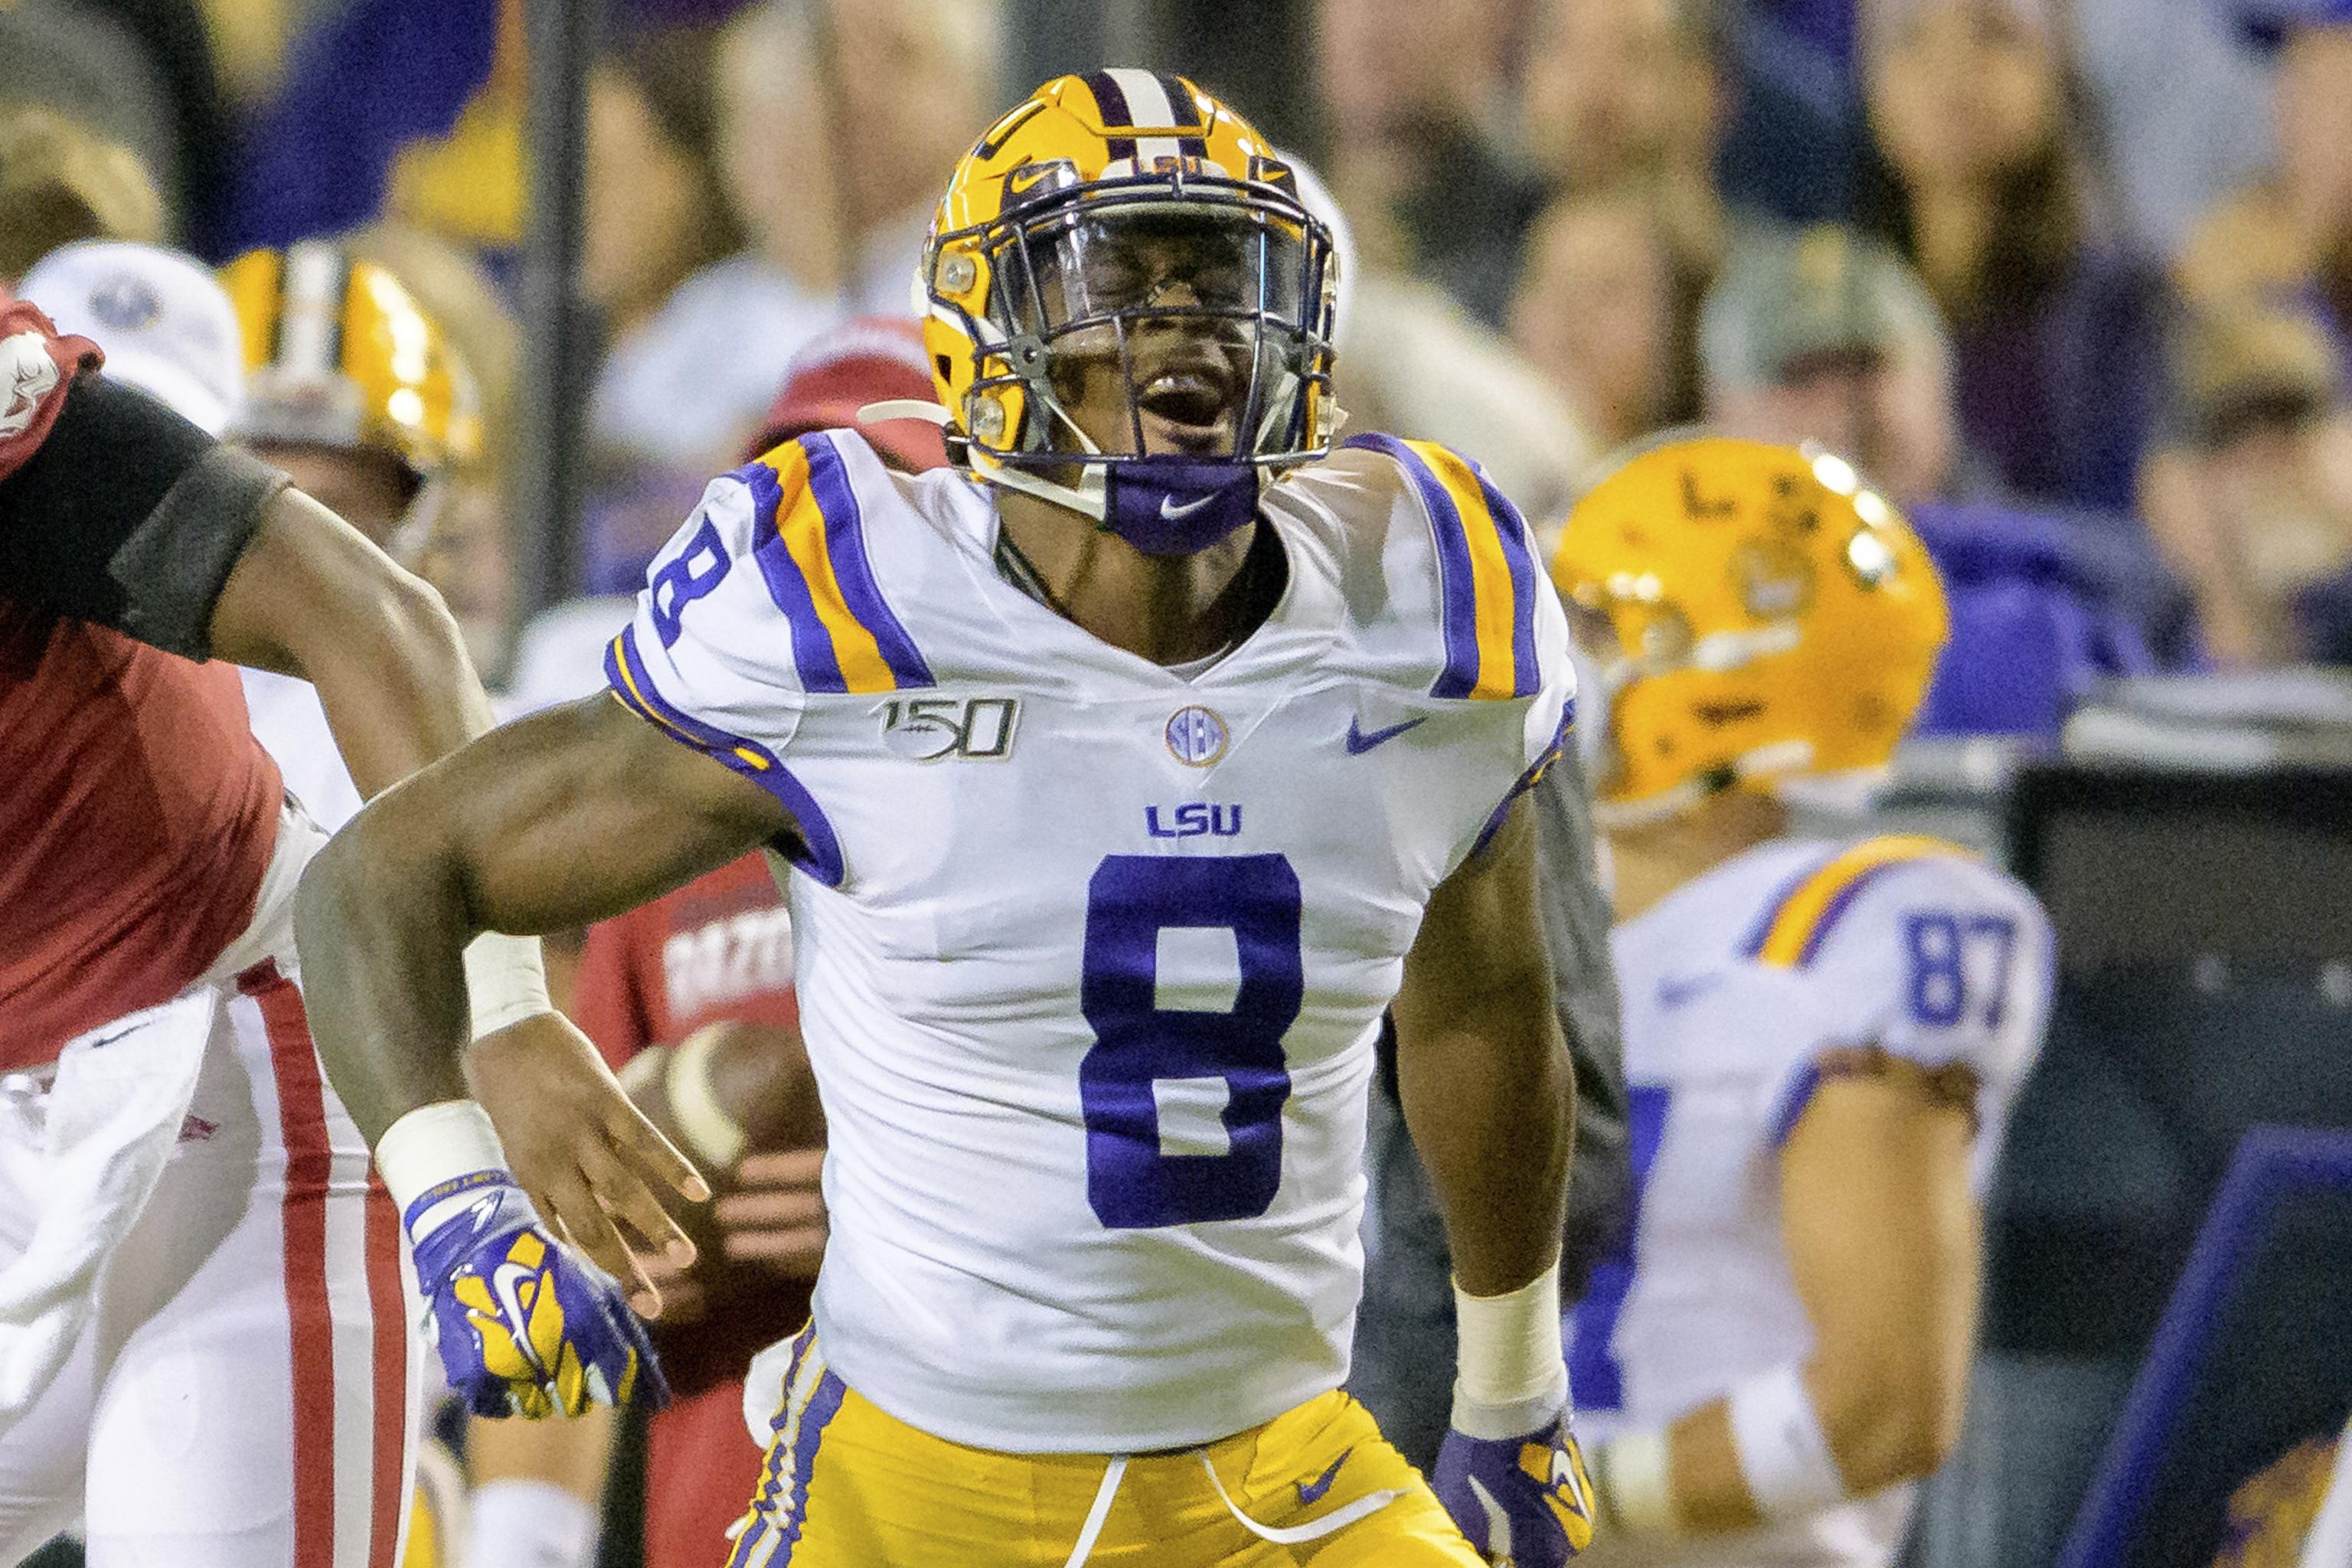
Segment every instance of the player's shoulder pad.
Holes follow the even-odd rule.
[[[697,510],[652,564],[646,594],[649,621],[665,647],[677,643],[696,600],[714,595],[714,611],[731,600],[740,613],[782,619],[791,662],[787,683],[808,694],[871,694],[936,685],[924,655],[883,593],[869,553],[868,534],[875,505],[896,498],[886,472],[861,438],[850,432],[828,431],[795,437],[710,483]]]
[[[1884,915],[1900,908],[1959,918],[2009,918],[2038,937],[2047,923],[2035,900],[2022,886],[1961,845],[1927,835],[1887,835],[1863,839],[1803,864],[1770,894],[1742,939],[1741,954],[1768,968],[1804,972],[1823,966],[1842,952],[1897,939]]]
[[[1425,630],[1428,696],[1442,700],[1489,700],[1530,698],[1565,672],[1566,627],[1523,517],[1470,458],[1442,445],[1376,433],[1351,437],[1307,479],[1366,548],[1379,547],[1395,607],[1417,616]]]

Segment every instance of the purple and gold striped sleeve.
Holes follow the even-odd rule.
[[[1442,445],[1369,433],[1349,438],[1347,447],[1381,452],[1398,462],[1429,521],[1437,563],[1437,590],[1443,642],[1443,663],[1428,694],[1440,699],[1503,700],[1535,696],[1544,684],[1538,627],[1547,584],[1536,563],[1531,536],[1520,514],[1473,462]]]
[[[710,484],[698,509],[654,562],[633,623],[607,648],[604,671],[614,698],[664,733],[740,773],[774,795],[800,824],[807,870],[837,886],[846,875],[839,843],[820,805],[788,764],[791,744],[810,702],[829,696],[887,693],[934,685],[929,666],[882,593],[866,548],[864,509],[835,436],[816,435],[788,444]]]

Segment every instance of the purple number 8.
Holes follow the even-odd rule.
[[[1302,1008],[1303,981],[1300,884],[1288,860],[1279,854],[1212,858],[1108,857],[1091,878],[1081,977],[1080,1009],[1097,1037],[1080,1065],[1081,1100],[1087,1131],[1088,1201],[1106,1227],[1139,1228],[1257,1216],[1270,1207],[1280,1182],[1283,1107],[1291,1092],[1282,1040]],[[1241,984],[1228,1013],[1162,1010],[1156,1000],[1159,933],[1176,927],[1231,929],[1235,938]],[[1222,1116],[1230,1148],[1220,1154],[1163,1154],[1154,1083],[1157,1079],[1223,1078],[1229,1096]]]
[[[680,617],[686,605],[713,591],[725,577],[731,563],[714,523],[707,516],[684,550],[650,578],[649,593],[652,619],[663,647],[674,646],[680,634]]]

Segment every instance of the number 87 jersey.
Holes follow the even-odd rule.
[[[854,433],[806,437],[718,481],[655,565],[633,624],[607,654],[614,691],[645,719],[772,790],[800,826],[792,900],[802,1022],[827,1117],[831,1240],[814,1308],[829,1365],[883,1411],[941,1437],[997,1450],[1127,1452],[1194,1445],[1246,1429],[1340,1384],[1360,1280],[1361,1146],[1374,1039],[1433,889],[1468,858],[1558,745],[1572,705],[1564,619],[1520,519],[1472,466],[1444,448],[1370,437],[1266,488],[1259,514],[1286,558],[1288,583],[1267,621],[1208,668],[1184,675],[1112,647],[1026,596],[999,574],[989,492],[956,470],[895,476]]]

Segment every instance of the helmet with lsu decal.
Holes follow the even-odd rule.
[[[1119,68],[1056,79],[998,121],[955,167],[927,241],[917,289],[951,458],[990,483],[1034,494],[1085,514],[1149,554],[1190,554],[1223,538],[1253,515],[1262,476],[1328,453],[1335,420],[1330,387],[1336,267],[1330,230],[1303,205],[1294,170],[1237,114],[1180,77]]]
[[[1603,815],[1621,824],[1673,815],[1717,790],[1793,775],[1864,770],[1885,763],[1924,696],[1948,631],[1944,591],[1930,558],[1902,516],[1843,458],[1811,446],[1798,448],[1680,432],[1621,461],[1574,506],[1551,565],[1580,649],[1597,669],[1607,724],[1595,779]]]

